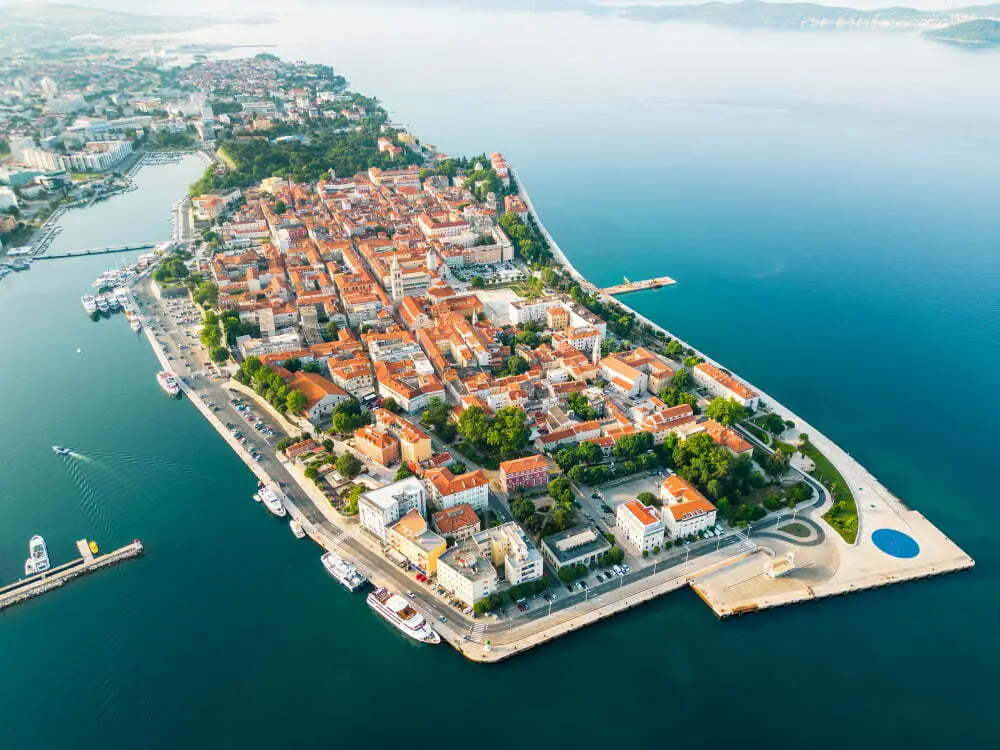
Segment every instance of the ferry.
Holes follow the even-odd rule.
[[[349,591],[354,592],[367,582],[367,578],[349,561],[345,560],[337,554],[332,552],[327,552],[321,556],[321,562],[329,574],[345,586]]]
[[[97,300],[93,295],[88,294],[81,296],[81,302],[85,310],[88,314],[92,314],[97,311]]]
[[[257,499],[265,505],[269,512],[278,517],[284,517],[287,512],[279,492],[266,486],[259,490],[255,497]]]
[[[168,371],[161,371],[156,374],[157,381],[163,390],[169,395],[173,397],[178,395],[180,388],[179,384],[174,374]]]
[[[52,449],[56,454],[61,455],[69,455],[73,452],[71,449],[63,446],[53,445]]]
[[[383,587],[376,589],[368,595],[367,600],[368,605],[397,629],[412,638],[421,642],[435,644],[440,643],[441,637],[412,606],[408,600],[399,594],[393,593]]]
[[[29,542],[29,556],[25,562],[25,575],[31,575],[44,572],[50,568],[50,563],[45,542],[42,536],[36,535],[31,538]]]
[[[304,538],[306,534],[304,529],[301,523],[296,519],[290,519],[289,524],[291,530],[296,539],[300,539]]]

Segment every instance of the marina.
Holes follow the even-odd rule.
[[[0,610],[41,595],[64,585],[69,581],[77,577],[141,555],[144,549],[142,543],[137,539],[127,545],[103,555],[97,554],[98,547],[95,542],[82,539],[75,543],[80,557],[54,567],[50,566],[48,555],[40,536],[31,539],[31,555],[27,562],[32,563],[30,571],[27,563],[25,569],[26,577],[6,586],[0,587]]]

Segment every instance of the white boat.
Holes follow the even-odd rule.
[[[368,605],[387,621],[399,630],[410,637],[421,642],[435,644],[440,643],[441,637],[427,622],[423,616],[414,609],[408,599],[385,588],[379,587],[368,595],[367,600]]]
[[[278,517],[283,517],[288,513],[282,500],[281,492],[265,486],[258,491],[257,497],[272,514]]]
[[[180,388],[179,384],[174,374],[168,371],[161,371],[156,374],[157,381],[161,387],[168,395],[173,396],[178,395]]]
[[[140,319],[136,316],[132,316],[130,320],[130,326],[132,331],[137,333],[142,330],[142,325]]]
[[[29,542],[29,556],[25,562],[25,575],[31,575],[44,572],[50,568],[50,563],[45,542],[42,536],[36,535],[31,538]]]
[[[98,310],[103,313],[108,312],[109,310],[109,304],[107,298],[103,295],[99,295],[95,297]]]
[[[346,587],[349,591],[354,592],[366,583],[367,579],[351,562],[344,559],[334,552],[328,552],[321,556],[321,561],[328,573]]]
[[[88,314],[92,314],[97,311],[97,300],[93,295],[88,294],[81,296],[81,302],[85,310]]]
[[[293,534],[297,539],[301,539],[305,537],[305,531],[301,523],[296,519],[290,519],[289,525]]]
[[[111,311],[116,311],[121,309],[121,304],[117,297],[110,293],[105,294],[105,298]]]
[[[53,445],[52,449],[56,454],[61,455],[68,455],[72,453],[72,449],[63,446]]]

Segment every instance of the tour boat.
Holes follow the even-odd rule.
[[[81,297],[82,304],[85,310],[88,314],[92,314],[97,311],[97,303],[96,299],[93,295],[87,294]]]
[[[346,587],[349,591],[354,592],[368,581],[351,562],[344,559],[334,552],[327,552],[321,556],[321,561],[328,573]]]
[[[50,563],[45,542],[42,536],[36,535],[31,538],[29,542],[29,556],[25,562],[25,575],[32,575],[37,573],[41,573],[49,569]]]
[[[265,486],[259,490],[256,496],[272,514],[278,517],[283,517],[288,513],[277,490]]]
[[[157,373],[157,381],[163,390],[170,396],[177,396],[179,392],[180,388],[179,384],[174,374],[168,371],[161,371]]]
[[[52,449],[56,454],[61,455],[69,455],[73,452],[71,449],[63,446],[53,445]]]
[[[298,520],[293,518],[294,519],[290,519],[289,524],[291,530],[296,539],[300,539],[304,538],[306,534],[304,529],[302,525]]]
[[[424,617],[414,609],[408,599],[385,588],[381,587],[376,589],[367,596],[367,604],[382,617],[399,630],[414,639],[425,643],[438,644],[441,640],[439,634],[429,626]]]

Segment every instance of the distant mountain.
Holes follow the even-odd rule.
[[[1000,22],[988,19],[980,19],[956,24],[927,32],[926,36],[931,39],[948,43],[981,47],[1000,47]]]
[[[90,35],[106,38],[134,35],[177,33],[220,23],[235,23],[258,22],[262,19],[244,18],[220,18],[188,16],[171,17],[102,10],[76,5],[44,2],[4,5],[0,10],[0,49],[20,49],[63,43],[74,37]]]

